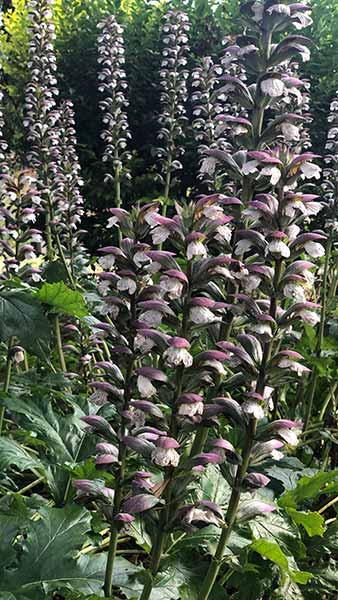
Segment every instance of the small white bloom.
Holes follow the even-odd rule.
[[[185,404],[180,404],[178,411],[178,415],[192,417],[196,415],[202,415],[203,413],[204,407],[203,402],[197,402],[193,403]]]
[[[312,178],[319,179],[320,177],[321,172],[321,168],[317,165],[310,162],[304,162],[303,164],[302,162],[300,169],[302,173],[303,173],[305,177],[310,179]]]
[[[237,256],[242,255],[248,251],[251,250],[252,246],[252,242],[250,240],[246,239],[243,239],[238,242],[237,243],[235,249],[235,255]]]
[[[152,384],[150,379],[141,375],[138,375],[137,382],[137,387],[139,392],[142,397],[148,398],[156,394],[156,389]]]
[[[264,409],[256,402],[252,400],[246,400],[242,405],[242,409],[244,413],[254,417],[256,419],[260,419],[264,418]]]
[[[257,160],[250,160],[252,161],[248,161],[243,165],[242,170],[243,174],[246,175],[256,172],[257,172],[257,167],[259,163]]]
[[[163,291],[167,293],[170,299],[176,299],[182,296],[183,287],[183,283],[178,279],[174,277],[163,276],[160,281],[160,285]]]
[[[101,257],[98,261],[100,265],[103,269],[107,269],[109,270],[114,266],[115,262],[115,256],[111,254],[108,254],[108,255]]]
[[[271,453],[271,458],[275,460],[275,461],[279,461],[280,460],[284,457],[283,453],[279,451],[274,449]]]
[[[304,248],[307,254],[310,256],[314,258],[320,257],[325,255],[325,250],[323,246],[319,243],[312,241],[308,241],[310,242],[305,243]]]
[[[213,312],[209,308],[201,306],[193,306],[190,310],[190,319],[193,323],[198,324],[207,324],[212,322],[221,320],[221,317],[215,316]]]
[[[309,371],[309,369],[300,363],[297,362],[286,358],[283,358],[279,363],[278,367],[290,370],[296,372],[300,377],[304,373]]]
[[[150,260],[148,256],[143,251],[139,251],[135,253],[133,258],[134,262],[138,268],[141,268],[144,263],[150,262]]]
[[[17,364],[18,364],[24,361],[24,356],[25,358],[24,351],[22,350],[18,350],[14,353],[13,357],[13,361]]]
[[[141,314],[140,319],[140,320],[145,322],[149,327],[156,327],[162,323],[163,314],[159,311],[153,310],[148,310]]]
[[[211,220],[214,220],[219,218],[224,215],[223,214],[223,210],[222,209],[219,205],[215,204],[214,205],[208,206],[203,209],[203,213],[205,217]]]
[[[273,337],[270,323],[260,322],[259,323],[253,324],[250,327],[250,332],[252,332],[258,335],[263,335],[266,337],[272,338]]]
[[[232,231],[230,227],[226,225],[221,225],[217,227],[215,239],[219,241],[220,242],[226,241],[228,243],[232,242],[231,241],[232,235]]]
[[[139,351],[143,353],[147,353],[151,351],[155,345],[154,341],[148,337],[144,337],[142,334],[138,333],[137,334],[134,340],[134,349]]]
[[[282,133],[286,141],[299,141],[300,137],[300,132],[298,127],[290,123],[286,122],[281,124],[281,129]]]
[[[153,229],[151,233],[152,239],[153,244],[156,245],[164,243],[170,235],[170,231],[166,227],[162,226],[159,225]]]
[[[188,260],[193,260],[191,259],[195,256],[207,257],[207,252],[206,248],[202,242],[200,241],[193,241],[188,244],[187,251],[187,256]]]
[[[112,228],[112,227],[117,225],[118,223],[118,218],[115,216],[113,216],[109,218],[107,222],[106,228]]]
[[[261,89],[263,93],[271,97],[278,97],[283,95],[284,89],[284,82],[281,80],[277,78],[265,78],[261,83]]]
[[[243,279],[243,286],[244,290],[248,293],[250,293],[258,288],[261,282],[261,278],[259,276],[255,275],[249,275],[247,278]]]
[[[119,291],[123,292],[127,291],[130,295],[133,295],[136,291],[137,287],[136,282],[131,278],[127,277],[123,277],[117,282],[116,286]]]
[[[287,298],[293,299],[297,302],[302,302],[306,301],[306,296],[305,291],[302,285],[297,284],[293,282],[290,282],[285,285],[283,289],[284,296]]]
[[[267,251],[274,255],[278,256],[279,257],[289,258],[290,256],[290,250],[288,246],[282,241],[279,239],[274,239],[268,244]]]
[[[303,310],[302,310],[298,313],[301,318],[302,318],[304,322],[312,326],[315,326],[320,320],[320,315],[316,312],[305,309]]]
[[[279,168],[275,166],[266,166],[268,167],[264,167],[261,171],[261,175],[269,176],[271,185],[276,185],[278,182],[281,176],[281,172]]]
[[[103,295],[107,295],[109,293],[110,289],[110,282],[106,280],[104,280],[99,282],[98,287],[99,292]]]
[[[175,367],[182,364],[186,367],[190,367],[193,363],[193,358],[186,348],[176,348],[171,346],[164,352],[163,357],[164,359],[169,366]]]
[[[172,466],[177,467],[179,463],[180,456],[177,451],[173,448],[162,448],[158,447],[160,448],[156,448],[152,451],[151,458],[154,463],[160,466]]]

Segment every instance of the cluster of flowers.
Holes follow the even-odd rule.
[[[302,423],[288,419],[279,403],[279,388],[309,372],[301,355],[287,345],[302,322],[314,325],[319,321],[318,306],[313,300],[314,263],[308,260],[323,257],[326,237],[322,231],[303,232],[302,225],[323,208],[316,195],[296,191],[300,182],[321,177],[315,154],[302,151],[299,133],[294,129],[302,120],[300,113],[277,112],[279,99],[290,93],[299,98],[301,82],[279,68],[284,63],[308,58],[308,38],[296,35],[285,36],[279,43],[273,43],[273,35],[292,25],[298,29],[311,23],[307,4],[273,5],[268,2],[249,2],[241,8],[252,35],[237,37],[234,43],[226,48],[227,59],[241,65],[237,75],[222,75],[223,84],[218,93],[237,110],[230,120],[237,134],[232,137],[231,149],[211,148],[204,152],[216,163],[223,163],[240,197],[215,194],[200,197],[195,203],[177,207],[171,216],[162,215],[156,203],[130,213],[119,208],[111,209],[110,227],[117,226],[124,236],[119,247],[109,246],[102,249],[99,289],[103,299],[105,320],[96,325],[110,353],[110,358],[96,365],[101,376],[93,384],[92,403],[104,406],[84,420],[92,431],[104,438],[97,446],[97,465],[111,465],[116,477],[114,491],[99,482],[75,481],[80,497],[99,499],[114,533],[140,513],[158,522],[157,534],[163,542],[154,543],[151,570],[156,576],[167,533],[181,527],[189,531],[211,523],[223,526],[218,547],[199,599],[207,600],[216,577],[227,540],[236,521],[274,510],[274,506],[262,500],[260,490],[270,482],[263,469],[277,459],[284,444],[294,446]],[[227,511],[197,496],[193,483],[209,464],[219,465],[233,490]],[[136,454],[147,468],[126,479],[126,462]],[[112,423],[105,404],[113,404],[119,413]],[[228,433],[233,426],[242,433],[238,436],[224,435],[224,417]],[[146,585],[141,600],[148,600],[152,588]],[[167,243],[169,250],[153,249],[153,245]],[[258,498],[246,496],[247,491],[258,490]],[[228,438],[239,441],[235,447]],[[209,438],[203,434],[210,428]]]
[[[162,91],[160,99],[162,108],[159,118],[160,129],[158,137],[161,142],[161,147],[157,149],[157,155],[161,162],[162,173],[159,177],[165,187],[164,197],[168,197],[171,183],[172,173],[183,168],[179,158],[184,154],[184,148],[181,143],[185,135],[184,130],[187,119],[186,114],[186,104],[188,96],[187,85],[189,73],[186,67],[187,61],[190,24],[186,13],[179,11],[170,11],[165,15],[162,30],[162,37],[163,47],[160,74]]]
[[[105,144],[103,161],[112,165],[115,180],[119,181],[122,174],[128,178],[130,174],[126,166],[131,157],[130,153],[127,149],[128,141],[131,137],[126,110],[128,103],[126,96],[127,83],[124,69],[125,59],[123,36],[123,29],[112,14],[98,25],[100,32],[98,38],[98,62],[100,66],[99,79],[99,90],[105,96],[99,105],[103,113],[104,129],[101,136]]]

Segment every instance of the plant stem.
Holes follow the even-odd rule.
[[[61,334],[59,317],[56,314],[55,319],[55,328],[56,340],[57,348],[61,369],[63,372],[67,372],[67,368],[63,351],[62,344],[62,339]]]
[[[197,600],[207,600],[209,597],[219,572],[221,565],[224,552],[234,526],[240,499],[242,482],[246,474],[247,469],[249,465],[250,457],[255,435],[257,422],[256,419],[251,419],[248,428],[245,445],[242,455],[242,464],[238,469],[227,512],[226,519],[227,526],[223,530],[214,556],[209,567],[207,574],[203,582],[202,588]]]
[[[114,489],[115,489],[113,513],[114,516],[120,512],[123,492],[123,485],[125,474],[127,452],[126,447],[122,441],[125,434],[125,420],[122,416],[121,425],[118,462],[119,462],[119,468],[116,475]],[[112,592],[114,565],[118,541],[118,533],[119,531],[118,524],[115,520],[111,527],[110,538],[105,575],[104,588],[105,597],[110,597]],[[126,384],[124,393],[123,412],[128,405],[132,394],[131,381],[134,364],[134,355],[133,353],[126,371],[125,380]],[[134,299],[131,306],[132,318],[133,320],[135,317],[136,304]],[[131,346],[133,350],[133,338],[131,338]]]
[[[10,351],[12,344],[13,339],[11,337],[8,343],[7,358],[6,364],[5,379],[4,383],[3,390],[4,393],[8,393],[10,383],[12,368],[12,363],[10,355]],[[5,406],[2,406],[0,412],[0,436],[2,435],[5,413],[6,409]]]

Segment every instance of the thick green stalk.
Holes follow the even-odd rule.
[[[66,364],[62,345],[62,341],[60,325],[59,317],[56,315],[54,320],[55,324],[55,328],[56,340],[57,348],[61,369],[63,372],[67,372],[67,368]]]
[[[125,435],[126,427],[125,418],[122,416],[121,425],[118,462],[119,462],[119,468],[115,480],[114,491],[115,489],[113,512],[114,516],[120,512],[123,495],[123,486],[125,475],[127,452],[126,446],[122,441]],[[105,597],[110,597],[112,594],[113,578],[114,566],[116,555],[118,540],[118,535],[119,531],[118,524],[115,520],[111,527],[110,538],[105,575],[104,588]],[[125,386],[123,408],[123,413],[126,409],[132,396],[132,390],[131,381],[134,365],[134,354],[132,354],[125,376]],[[132,322],[136,317],[136,303],[134,298],[131,306]],[[134,338],[130,336],[130,344],[133,353],[133,346]]]
[[[8,343],[7,359],[6,364],[5,379],[3,388],[3,392],[6,393],[8,392],[10,383],[12,367],[12,361],[10,355],[10,349],[12,345],[12,339],[10,339]],[[5,406],[2,406],[0,412],[0,437],[2,434],[4,422],[5,412],[6,409]]]

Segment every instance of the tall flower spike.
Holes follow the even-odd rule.
[[[72,275],[74,277],[76,263],[79,263],[80,258],[84,253],[84,248],[81,246],[79,236],[80,232],[79,229],[84,211],[83,206],[83,198],[81,192],[83,181],[81,177],[81,168],[78,157],[76,147],[77,141],[75,127],[74,111],[72,102],[68,100],[63,102],[60,107],[59,134],[60,138],[59,159],[57,167],[55,198],[54,224],[59,234],[59,238],[70,264]]]
[[[183,168],[179,159],[184,153],[183,141],[185,124],[187,120],[186,113],[186,103],[188,98],[187,81],[189,73],[186,68],[190,25],[186,13],[179,11],[170,11],[165,15],[162,30],[162,40],[163,44],[160,74],[162,91],[161,96],[161,113],[158,120],[161,127],[158,136],[162,146],[157,149],[157,155],[161,163],[162,174],[160,178],[164,186],[164,197],[169,198],[171,185],[175,182],[172,177],[174,172]]]
[[[107,178],[113,177],[115,186],[115,206],[120,207],[121,203],[121,196],[120,185],[122,177],[131,178],[127,165],[131,155],[127,148],[128,141],[131,137],[126,110],[129,104],[126,95],[127,85],[124,67],[125,57],[122,26],[117,23],[116,18],[112,15],[98,24],[100,32],[98,38],[98,63],[100,67],[99,77],[99,91],[104,94],[104,98],[99,105],[102,111],[104,128],[101,136],[105,145],[103,156],[103,160],[108,166]]]
[[[216,119],[219,114],[223,112],[223,103],[221,99],[215,98],[214,90],[219,81],[219,77],[223,74],[223,69],[221,65],[214,63],[212,57],[208,56],[203,58],[200,65],[193,70],[192,75],[192,86],[194,90],[191,98],[194,106],[193,110],[194,120],[192,125],[196,133],[195,136],[196,140],[200,142],[198,149],[202,163],[207,160],[204,155],[205,148],[214,148],[225,149],[229,146],[220,131]],[[215,178],[210,178],[206,165],[201,171],[199,177],[215,189],[217,185]]]
[[[59,139],[57,125],[60,116],[56,108],[56,101],[58,94],[56,74],[56,59],[54,50],[55,28],[53,21],[53,12],[54,0],[29,0],[29,30],[30,34],[28,67],[30,71],[31,78],[26,88],[24,125],[28,128],[27,138],[32,147],[27,156],[30,165],[37,170],[42,202],[45,209],[47,248],[48,259],[53,258],[52,224],[54,207],[54,179],[59,159]]]
[[[9,169],[7,156],[8,152],[8,144],[4,136],[4,128],[5,124],[3,110],[3,105],[4,95],[2,91],[0,91],[0,176],[8,172]]]

